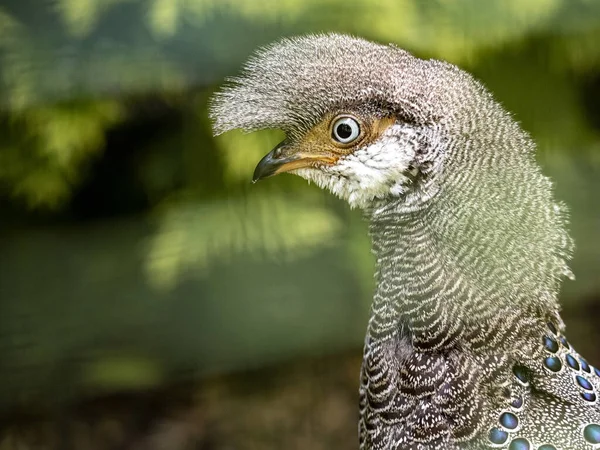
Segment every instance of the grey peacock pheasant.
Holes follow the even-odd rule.
[[[286,131],[286,139],[258,163],[253,180],[289,171],[318,184],[363,210],[370,223],[370,233],[377,264],[377,284],[365,342],[360,384],[360,449],[446,449],[587,450],[600,447],[600,372],[573,350],[565,338],[557,300],[560,281],[571,274],[567,266],[572,244],[565,228],[564,208],[553,200],[551,185],[534,160],[534,144],[480,83],[453,65],[435,60],[421,60],[392,45],[386,46],[347,36],[332,34],[287,39],[261,50],[213,100],[211,114],[217,134],[239,127],[248,131],[275,127]]]

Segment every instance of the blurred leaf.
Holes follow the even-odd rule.
[[[118,101],[90,101],[62,104],[49,107],[32,108],[21,112],[11,114],[0,121],[0,180],[10,186],[10,194],[17,198],[23,199],[30,208],[56,208],[69,198],[72,189],[81,178],[83,164],[98,151],[103,148],[106,129],[124,118],[124,110]]]
[[[151,28],[157,36],[164,38],[174,35],[176,32],[180,16],[180,11],[182,3],[181,0],[153,0],[150,7],[149,16]]]
[[[59,12],[70,34],[75,37],[85,37],[91,33],[96,25],[100,18],[101,14],[116,4],[126,1],[132,0],[55,0],[55,6]]]
[[[56,0],[56,6],[62,14],[65,23],[70,33],[74,36],[82,37],[88,35],[91,31],[97,20],[98,16],[98,0]]]
[[[87,364],[82,368],[82,376],[81,381],[87,388],[112,391],[135,390],[152,388],[158,385],[163,381],[164,375],[159,363],[149,358],[131,355],[108,355],[96,357],[94,361]]]
[[[263,131],[248,134],[238,130],[236,130],[218,137],[215,141],[224,157],[224,167],[226,180],[232,183],[249,180],[258,162],[279,142],[283,139],[282,133],[275,131]]]
[[[0,49],[4,49],[10,46],[15,44],[15,40],[18,36],[21,31],[21,26],[14,17],[5,11],[3,7],[0,7]]]
[[[60,105],[52,107],[42,107],[33,109],[26,114],[24,118],[32,134],[40,143],[40,152],[45,156],[54,161],[56,165],[66,170],[77,165],[91,153],[103,147],[106,129],[124,118],[124,111],[121,105],[115,101],[97,101],[95,102]]]
[[[209,204],[184,204],[169,207],[160,218],[160,229],[149,244],[146,266],[149,282],[158,288],[173,288],[188,270],[201,270],[216,262],[225,263],[243,251],[258,256],[291,259],[299,258],[315,249],[334,242],[342,224],[333,212],[321,206],[300,201],[290,196],[262,192],[246,198],[223,200]]]

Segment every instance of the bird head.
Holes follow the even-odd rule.
[[[566,232],[564,209],[554,201],[550,180],[543,175],[534,158],[535,145],[481,83],[457,67],[441,61],[419,59],[393,45],[382,45],[343,35],[327,34],[285,39],[259,51],[245,66],[240,76],[232,79],[212,100],[210,112],[216,134],[239,128],[248,131],[269,128],[283,129],[287,137],[259,162],[254,174],[254,181],[284,172],[294,173],[313,182],[366,211],[380,278],[385,280],[374,300],[394,298],[413,314],[431,306],[432,317],[442,318],[446,323],[467,324],[475,333],[493,326],[499,316],[508,322],[530,315],[543,328],[546,315],[557,311],[556,299],[560,279],[571,274],[567,265],[573,243]],[[491,318],[488,325],[481,325],[481,317],[471,313],[477,300],[482,315]],[[380,325],[397,329],[394,321],[385,320]],[[403,280],[395,288],[389,280]]]
[[[254,173],[254,181],[285,172],[293,173],[329,190],[355,207],[368,208],[376,201],[404,197],[409,201],[422,203],[433,197],[440,186],[432,181],[442,172],[444,155],[448,147],[444,129],[460,121],[452,120],[462,108],[459,92],[479,87],[468,75],[448,63],[421,60],[392,45],[381,45],[345,35],[329,34],[286,39],[260,51],[246,64],[242,73],[212,99],[211,116],[216,134],[237,128],[249,131],[268,128],[278,128],[286,131],[286,138],[261,160]]]

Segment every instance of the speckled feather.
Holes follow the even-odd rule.
[[[534,143],[476,79],[445,62],[418,59],[401,49],[343,35],[329,34],[286,39],[262,50],[248,62],[242,73],[212,99],[211,114],[217,134],[237,127],[250,131],[265,128],[282,128],[291,140],[299,139],[327,115],[339,111],[354,111],[374,117],[393,116],[396,122],[377,141],[344,156],[332,167],[299,169],[295,172],[366,211],[377,265],[377,285],[367,332],[360,382],[359,448],[366,450],[417,449],[591,449],[600,446],[600,410],[595,397],[600,386],[600,372],[587,364],[567,343],[557,301],[561,279],[571,276],[567,263],[573,246],[566,230],[564,208],[554,201],[551,185],[534,160]]]

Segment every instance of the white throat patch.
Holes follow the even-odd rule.
[[[296,170],[292,172],[330,191],[337,196],[347,201],[351,207],[366,208],[374,199],[402,195],[411,181],[409,177],[410,169],[415,157],[415,131],[400,125],[393,125],[382,134],[379,140],[368,146],[361,148],[350,154],[341,157],[335,165],[321,168],[305,168]]]

